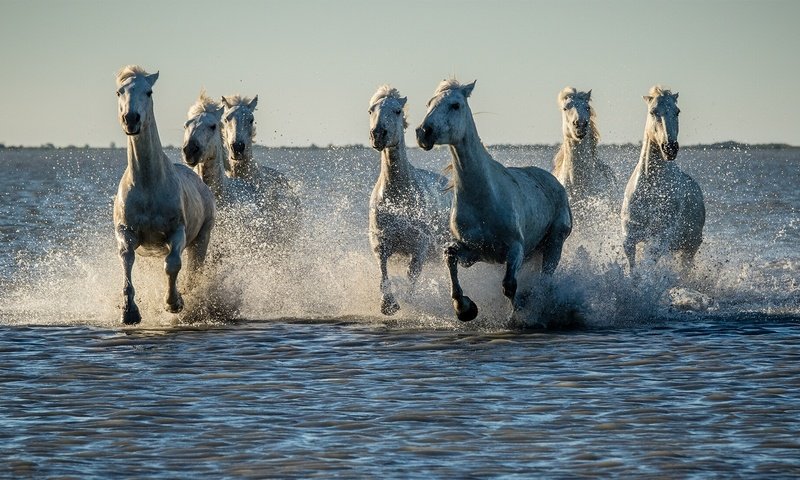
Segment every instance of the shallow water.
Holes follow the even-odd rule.
[[[239,300],[239,319],[188,321],[162,311],[163,279],[159,260],[137,259],[134,280],[145,321],[130,330],[119,325],[121,271],[111,235],[110,205],[125,159],[123,150],[0,150],[0,166],[14,174],[0,178],[0,447],[0,476],[23,477],[332,477],[632,477],[790,477],[800,474],[800,201],[800,150],[706,150],[682,149],[678,162],[703,186],[709,214],[696,272],[687,279],[675,275],[659,262],[634,278],[622,270],[618,220],[612,217],[573,235],[553,282],[532,277],[530,316],[555,328],[527,333],[508,329],[508,308],[499,292],[500,269],[480,265],[464,271],[464,291],[478,301],[483,313],[474,323],[460,324],[450,311],[445,270],[437,264],[427,266],[415,295],[398,276],[394,281],[403,309],[395,318],[383,319],[378,310],[377,268],[366,239],[366,207],[377,170],[377,153],[365,149],[259,150],[259,159],[296,180],[306,208],[306,226],[293,248],[279,263],[259,252],[227,258],[216,285]],[[492,149],[503,163],[547,165],[554,147]],[[601,152],[623,180],[634,166],[635,147],[607,147]],[[445,149],[426,154],[413,149],[412,160],[440,169],[449,155]],[[561,313],[569,311],[584,319],[581,329],[558,330]],[[228,247],[232,236],[218,235],[219,247]],[[692,302],[695,293],[709,302]]]

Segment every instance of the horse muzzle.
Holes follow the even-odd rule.
[[[370,131],[370,142],[373,149],[380,151],[386,148],[387,144],[386,139],[386,134],[385,130],[374,129]]]
[[[141,130],[141,117],[139,113],[133,112],[129,112],[121,116],[121,121],[123,128],[124,133],[129,136],[134,135],[138,135]]]
[[[192,167],[196,166],[199,163],[200,159],[201,150],[199,146],[196,142],[191,141],[182,147],[182,157],[186,164]]]
[[[679,144],[676,140],[675,142],[668,142],[662,145],[662,150],[666,159],[666,160],[673,161],[676,159],[679,149]]]
[[[236,159],[240,159],[243,157],[245,150],[245,143],[242,141],[234,141],[229,145],[232,156]]]
[[[423,125],[416,129],[417,143],[422,149],[428,151],[432,149],[435,143],[434,138],[433,129],[427,126]]]

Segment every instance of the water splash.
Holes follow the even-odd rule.
[[[691,274],[676,272],[667,260],[649,261],[635,275],[628,275],[623,257],[618,216],[613,205],[592,222],[578,225],[566,244],[562,262],[552,279],[528,271],[520,280],[520,292],[527,298],[514,319],[509,304],[501,292],[502,267],[480,264],[461,270],[462,286],[481,308],[479,319],[464,325],[456,320],[450,307],[448,274],[438,258],[426,266],[414,293],[403,276],[404,267],[389,265],[402,309],[395,317],[383,317],[379,311],[379,271],[366,239],[368,195],[378,171],[377,153],[364,149],[290,149],[258,152],[259,160],[283,171],[294,180],[304,206],[303,221],[288,248],[252,241],[250,228],[241,221],[214,232],[213,263],[195,289],[186,294],[187,311],[176,316],[162,310],[166,282],[162,259],[137,257],[133,274],[144,327],[223,321],[232,317],[269,321],[283,318],[348,319],[390,328],[496,331],[508,328],[517,320],[529,326],[619,328],[671,320],[687,308],[700,315],[758,312],[793,315],[800,311],[800,260],[792,246],[798,237],[798,222],[780,220],[762,227],[775,229],[769,252],[758,248],[760,237],[746,238],[747,223],[740,220],[735,206],[741,201],[740,183],[729,179],[730,173],[704,179],[703,170],[693,172],[712,198],[705,240]],[[109,204],[124,163],[124,152],[116,150],[34,159],[47,167],[38,172],[46,179],[29,187],[30,204],[8,213],[27,233],[12,239],[0,295],[0,322],[22,324],[81,324],[118,327],[121,301],[121,268],[112,234]],[[543,148],[510,148],[493,151],[497,160],[513,165],[537,163],[546,168],[551,152]],[[434,170],[442,167],[448,154],[437,150],[431,156],[412,150],[412,161]],[[608,148],[606,161],[617,169],[618,178],[625,178],[624,166],[632,152]],[[702,161],[718,170],[736,170],[711,152]],[[795,213],[798,200],[788,195],[784,202],[767,207]],[[764,175],[764,182],[784,181],[791,190],[792,175],[783,180]],[[32,215],[29,207],[39,206],[45,215]],[[187,285],[186,277],[179,280],[182,289]],[[0,182],[0,190],[12,188]]]

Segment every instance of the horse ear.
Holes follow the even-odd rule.
[[[405,106],[407,102],[407,97],[402,97],[398,99],[400,100],[399,101],[401,106]]]
[[[592,90],[590,90],[592,89],[588,90],[586,97],[587,97],[587,100],[591,100],[591,98]]]
[[[645,96],[642,97],[645,102],[649,104],[653,99],[653,98],[654,97],[645,95]]]
[[[222,96],[221,99],[222,105],[223,103],[224,108],[230,108],[231,106],[229,100],[224,96]]]
[[[256,106],[258,102],[258,95],[256,95],[248,105],[248,106],[251,110],[255,110]]]
[[[679,92],[676,92],[674,95],[674,99],[677,100],[679,95]]]
[[[154,73],[146,76],[146,78],[151,87],[154,85],[157,80],[159,76],[159,71],[158,71]]]
[[[472,83],[462,86],[462,91],[465,97],[468,98],[473,90],[477,81],[478,80],[474,80]]]

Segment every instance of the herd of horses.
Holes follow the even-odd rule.
[[[371,147],[381,152],[380,174],[372,192],[369,209],[369,241],[380,267],[381,313],[391,316],[400,309],[391,288],[387,267],[388,258],[396,254],[409,257],[407,273],[413,288],[425,262],[443,255],[450,276],[452,305],[459,320],[470,321],[478,315],[478,307],[463,291],[458,279],[458,269],[482,261],[506,266],[501,288],[516,313],[521,303],[516,280],[523,264],[538,261],[543,274],[551,276],[559,264],[564,244],[573,229],[574,220],[587,212],[593,199],[609,195],[615,175],[596,155],[598,136],[590,93],[566,88],[557,95],[562,114],[563,142],[555,157],[553,173],[537,167],[507,167],[493,159],[480,140],[468,100],[475,86],[447,79],[438,85],[416,134],[418,146],[427,151],[438,145],[449,145],[452,159],[446,170],[450,177],[414,167],[407,158],[405,140],[407,98],[388,85],[380,87],[369,101]],[[117,243],[124,270],[122,322],[129,325],[141,322],[131,275],[136,253],[164,256],[168,285],[165,310],[178,314],[185,305],[176,284],[186,249],[190,283],[197,277],[204,262],[215,223],[222,225],[227,215],[219,213],[248,207],[253,212],[269,212],[274,216],[257,235],[269,236],[292,228],[275,228],[275,221],[298,222],[300,205],[287,179],[279,172],[259,165],[253,158],[254,112],[259,98],[225,97],[218,103],[202,92],[188,113],[181,156],[186,164],[174,164],[163,151],[154,117],[152,92],[159,73],[151,74],[132,64],[117,73],[118,117],[127,139],[127,165],[114,200],[114,220]],[[700,186],[674,163],[678,150],[678,94],[655,86],[644,98],[648,111],[640,159],[627,184],[621,214],[624,237],[623,247],[631,272],[635,269],[637,244],[645,243],[658,254],[675,253],[683,266],[689,268],[701,242],[706,214]]]

